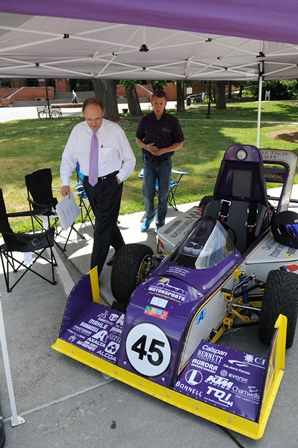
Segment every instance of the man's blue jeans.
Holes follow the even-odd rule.
[[[172,161],[171,157],[167,158],[164,160],[159,160],[155,157],[148,157],[144,154],[143,159],[144,165],[143,192],[146,215],[146,219],[153,220],[155,213],[154,202],[154,198],[156,190],[156,180],[158,180],[158,201],[157,224],[158,228],[164,225],[167,212],[170,178],[171,180]]]

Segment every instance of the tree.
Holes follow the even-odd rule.
[[[184,81],[182,80],[176,82],[177,96],[177,112],[185,112],[184,92]]]
[[[136,85],[137,81],[133,80],[123,80],[119,82],[125,87],[126,96],[130,115],[134,117],[138,117],[142,116],[142,113],[140,105],[138,96],[135,85]]]
[[[225,110],[226,108],[225,88],[226,83],[224,82],[226,81],[218,81],[216,84],[216,109]]]
[[[96,97],[102,101],[105,108],[105,117],[112,121],[119,121],[119,114],[117,100],[117,80],[104,80],[93,78],[93,86]]]

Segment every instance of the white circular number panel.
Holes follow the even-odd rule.
[[[162,374],[167,368],[171,359],[171,349],[169,341],[164,332],[158,327],[149,323],[142,323],[131,329],[127,336],[126,343],[126,351],[129,361],[134,369],[141,374],[147,376],[156,376]]]

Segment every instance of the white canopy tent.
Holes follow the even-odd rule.
[[[204,0],[152,0],[145,2],[137,0],[53,0],[46,2],[39,0],[0,0],[0,78],[70,78],[204,80],[244,80],[259,81],[260,87],[263,79],[298,79],[298,2],[294,0]],[[14,403],[12,403],[13,423],[22,422],[17,416]],[[2,348],[6,348],[5,334],[0,333]],[[10,376],[8,360],[5,355],[8,384]],[[257,121],[260,129],[260,106]],[[257,145],[259,141],[258,130]]]
[[[257,131],[257,146],[259,146],[261,107],[261,86],[263,80],[278,79],[298,79],[298,29],[296,24],[298,16],[298,3],[293,0],[250,0],[240,3],[235,0],[188,0],[184,3],[177,0],[151,0],[148,5],[136,0],[130,0],[124,3],[120,0],[52,0],[50,4],[36,0],[0,0],[0,33],[0,78],[76,78],[131,79],[145,80],[152,79],[181,80],[242,80],[259,81],[259,105]]]
[[[190,31],[158,28],[141,25],[131,25],[54,17],[20,15],[16,14],[0,14],[0,77],[17,78],[62,78],[146,79],[197,80],[258,80],[261,73],[264,79],[283,79],[298,78],[298,45],[223,35]]]

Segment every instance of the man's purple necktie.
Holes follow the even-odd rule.
[[[93,132],[93,134],[91,140],[91,145],[89,163],[89,183],[92,187],[93,186],[98,183],[98,153],[99,147],[96,132]]]

